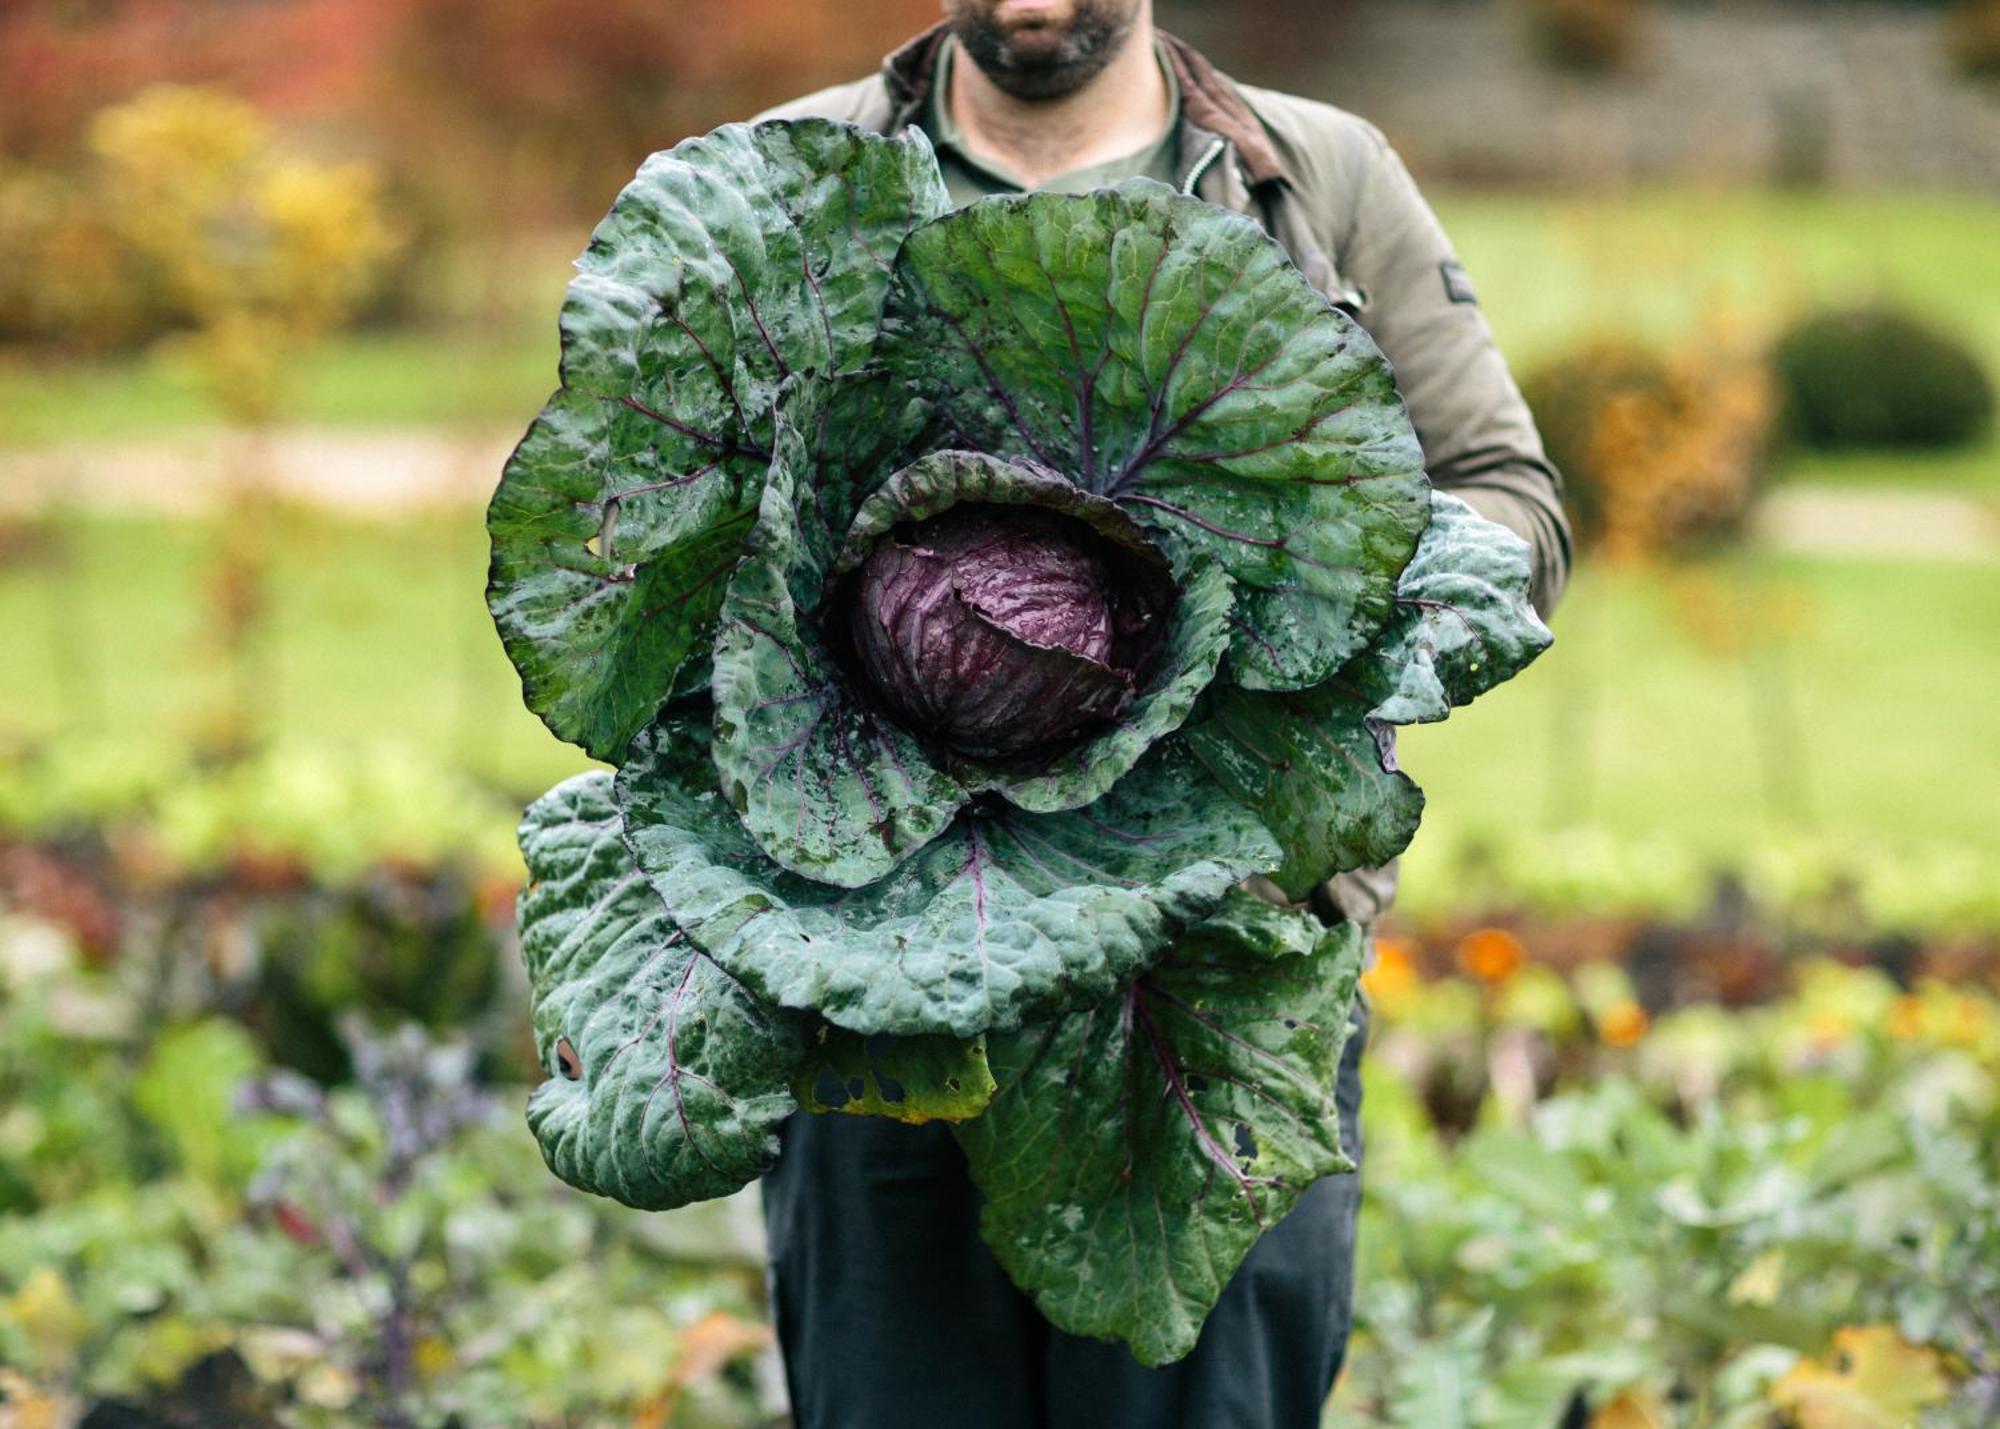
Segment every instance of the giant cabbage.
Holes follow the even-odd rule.
[[[1436,719],[1521,670],[1550,640],[1529,606],[1524,543],[1431,487],[1389,367],[1366,333],[1311,287],[1253,222],[1143,180],[1080,196],[995,196],[953,213],[926,141],[804,120],[726,127],[650,158],[592,237],[563,306],[561,384],[507,463],[489,510],[491,609],[530,706],[555,733],[615,768],[568,780],[527,810],[521,927],[546,1080],[528,1112],[550,1168],[576,1185],[650,1209],[728,1193],[773,1164],[778,1123],[796,1107],[953,1122],[987,1201],[982,1230],[1010,1274],[1064,1330],[1124,1338],[1147,1364],[1183,1356],[1244,1253],[1314,1179],[1349,1168],[1331,1096],[1363,939],[1242,891],[1255,875],[1295,898],[1333,872],[1386,862],[1413,837],[1423,796],[1393,762],[1392,725]]]

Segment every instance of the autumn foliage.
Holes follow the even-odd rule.
[[[597,217],[647,153],[837,79],[868,72],[892,46],[938,18],[934,0],[601,0],[586,12],[559,0],[270,0],[224,5],[205,0],[7,0],[0,20],[0,342],[54,344],[66,350],[132,349],[191,319],[186,267],[164,251],[166,228],[122,226],[100,189],[109,167],[101,116],[165,85],[242,105],[238,118],[269,126],[298,161],[245,203],[281,228],[303,212],[312,223],[362,199],[354,161],[365,160],[403,241],[392,292],[371,301],[408,304],[400,289],[422,279],[425,256],[470,240],[489,257],[495,291],[505,282],[508,256],[493,240],[549,227],[580,228]],[[157,170],[162,175],[223,157],[190,150]],[[278,248],[309,262],[314,256],[294,243],[259,249],[279,263]],[[351,312],[351,291],[328,295]],[[221,344],[226,330],[197,317]]]
[[[405,189],[504,181],[505,201],[601,205],[647,152],[833,80],[867,71],[893,45],[938,18],[933,0],[601,0],[585,12],[560,0],[277,0],[222,6],[198,0],[12,0],[0,16],[0,161],[55,163],[75,156],[96,112],[160,82],[216,86],[287,120],[336,131],[386,165]]]
[[[1747,514],[1767,464],[1775,406],[1769,378],[1759,361],[1722,333],[1684,349],[1665,353],[1618,337],[1591,341],[1528,372],[1522,384],[1552,458],[1566,477],[1566,503],[1586,539],[1617,559],[1679,552],[1734,534]]]

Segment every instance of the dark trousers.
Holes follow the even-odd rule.
[[[782,1129],[783,1157],[763,1183],[774,1311],[797,1429],[1315,1429],[1344,1356],[1350,1320],[1359,1175],[1322,1179],[1253,1247],[1209,1318],[1194,1352],[1158,1370],[1141,1367],[1122,1344],[1080,1338],[1053,1329],[1007,1278],[978,1235],[979,1198],[954,1140],[943,1125],[911,1127],[876,1118],[798,1113]],[[1359,1160],[1360,1061],[1366,1022],[1359,1010],[1336,1085],[1345,1144]]]

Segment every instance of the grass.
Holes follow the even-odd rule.
[[[1447,192],[1437,196],[1436,207],[1468,265],[1502,346],[1515,362],[1532,361],[1584,332],[1606,330],[1665,341],[1696,335],[1712,322],[1763,330],[1812,305],[1880,298],[1905,304],[1958,332],[2000,371],[2000,285],[1972,280],[1984,256],[2000,250],[2000,203],[1976,196],[1787,194],[1756,191],[1671,189],[1573,197]]]
[[[2000,767],[2000,585],[1985,567],[1840,560],[1748,558],[1670,583],[1657,576],[1586,568],[1556,618],[1557,646],[1532,672],[1446,725],[1407,732],[1401,750],[1442,824],[1509,835],[1581,820],[1633,838],[1656,835],[1725,858],[1789,828],[1851,833],[1900,847],[1948,843],[2000,854],[1987,771]],[[256,713],[267,733],[354,747],[388,734],[527,795],[583,765],[527,714],[481,603],[483,537],[474,514],[373,526],[280,512],[267,548],[278,572]],[[224,703],[231,671],[214,644],[206,594],[216,528],[179,519],[75,518],[18,531],[0,573],[0,627],[11,632],[8,678],[0,687],[0,740],[20,744],[70,729],[197,738]],[[1784,637],[1736,649],[1739,632],[1762,630]]]
[[[1616,195],[1560,196],[1443,190],[1433,197],[1473,276],[1501,344],[1517,366],[1531,363],[1586,333],[1608,331],[1671,343],[1717,330],[1755,339],[1809,306],[1876,296],[1904,303],[1963,334],[2000,374],[2000,285],[1967,280],[2000,246],[2000,204],[1971,196],[1786,194],[1676,189]],[[427,423],[505,428],[522,425],[554,383],[554,316],[573,241],[550,238],[519,244],[519,273],[497,318],[478,331],[454,325],[416,334],[363,333],[337,341],[302,360],[295,418],[306,423],[348,425]],[[0,358],[0,445],[72,440],[134,440],[212,419],[198,385],[168,359],[61,365]],[[1978,449],[1910,460],[1900,456],[1802,457],[1791,464],[1792,474],[1817,479],[2000,492],[2000,436]],[[450,275],[453,311],[471,311],[476,282],[463,270]]]
[[[1406,733],[1400,756],[1448,820],[1502,835],[1559,823],[1589,822],[1631,839],[1664,834],[1678,845],[1723,858],[1792,832],[1823,832],[1904,847],[1942,843],[2000,853],[2000,830],[1985,772],[2000,767],[2000,584],[1987,566],[1762,557],[1719,566],[1673,581],[1647,574],[1585,570],[1554,620],[1558,644],[1535,668],[1449,723]]]
[[[304,424],[358,427],[430,425],[488,429],[524,424],[554,386],[556,345],[552,310],[530,331],[508,327],[492,342],[464,330],[357,333],[329,342],[300,360],[290,418]],[[0,355],[0,445],[37,446],[60,442],[128,443],[201,426],[214,417],[197,375],[168,353],[115,362],[50,364],[36,358]]]
[[[1904,490],[1950,492],[1990,502],[2000,500],[2000,435],[1972,447],[1940,451],[1881,451],[1799,452],[1787,457],[1781,474],[1783,480],[1853,488],[1897,487]]]
[[[386,737],[408,743],[528,796],[584,766],[582,755],[555,740],[521,704],[518,681],[497,641],[483,605],[485,542],[477,513],[384,524],[350,523],[308,513],[279,511],[270,520],[271,606],[250,674],[259,695],[251,716],[259,733],[357,748]],[[10,632],[7,678],[0,694],[0,744],[20,745],[56,734],[122,734],[198,744],[228,716],[234,670],[214,635],[218,624],[210,592],[220,529],[202,521],[108,517],[71,517],[18,530],[0,572],[0,627]]]

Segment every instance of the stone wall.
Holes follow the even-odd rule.
[[[1554,73],[1533,56],[1513,0],[1333,0],[1269,8],[1265,34],[1243,34],[1242,18],[1260,8],[1210,0],[1159,0],[1160,21],[1206,47],[1235,72],[1340,104],[1383,126],[1421,175],[1475,180],[1589,184],[1689,178],[1727,182],[1816,182],[1867,188],[1967,188],[2000,194],[2000,84],[1969,82],[1950,63],[1937,10],[1843,3],[1652,5],[1642,55],[1629,71],[1599,79]]]

